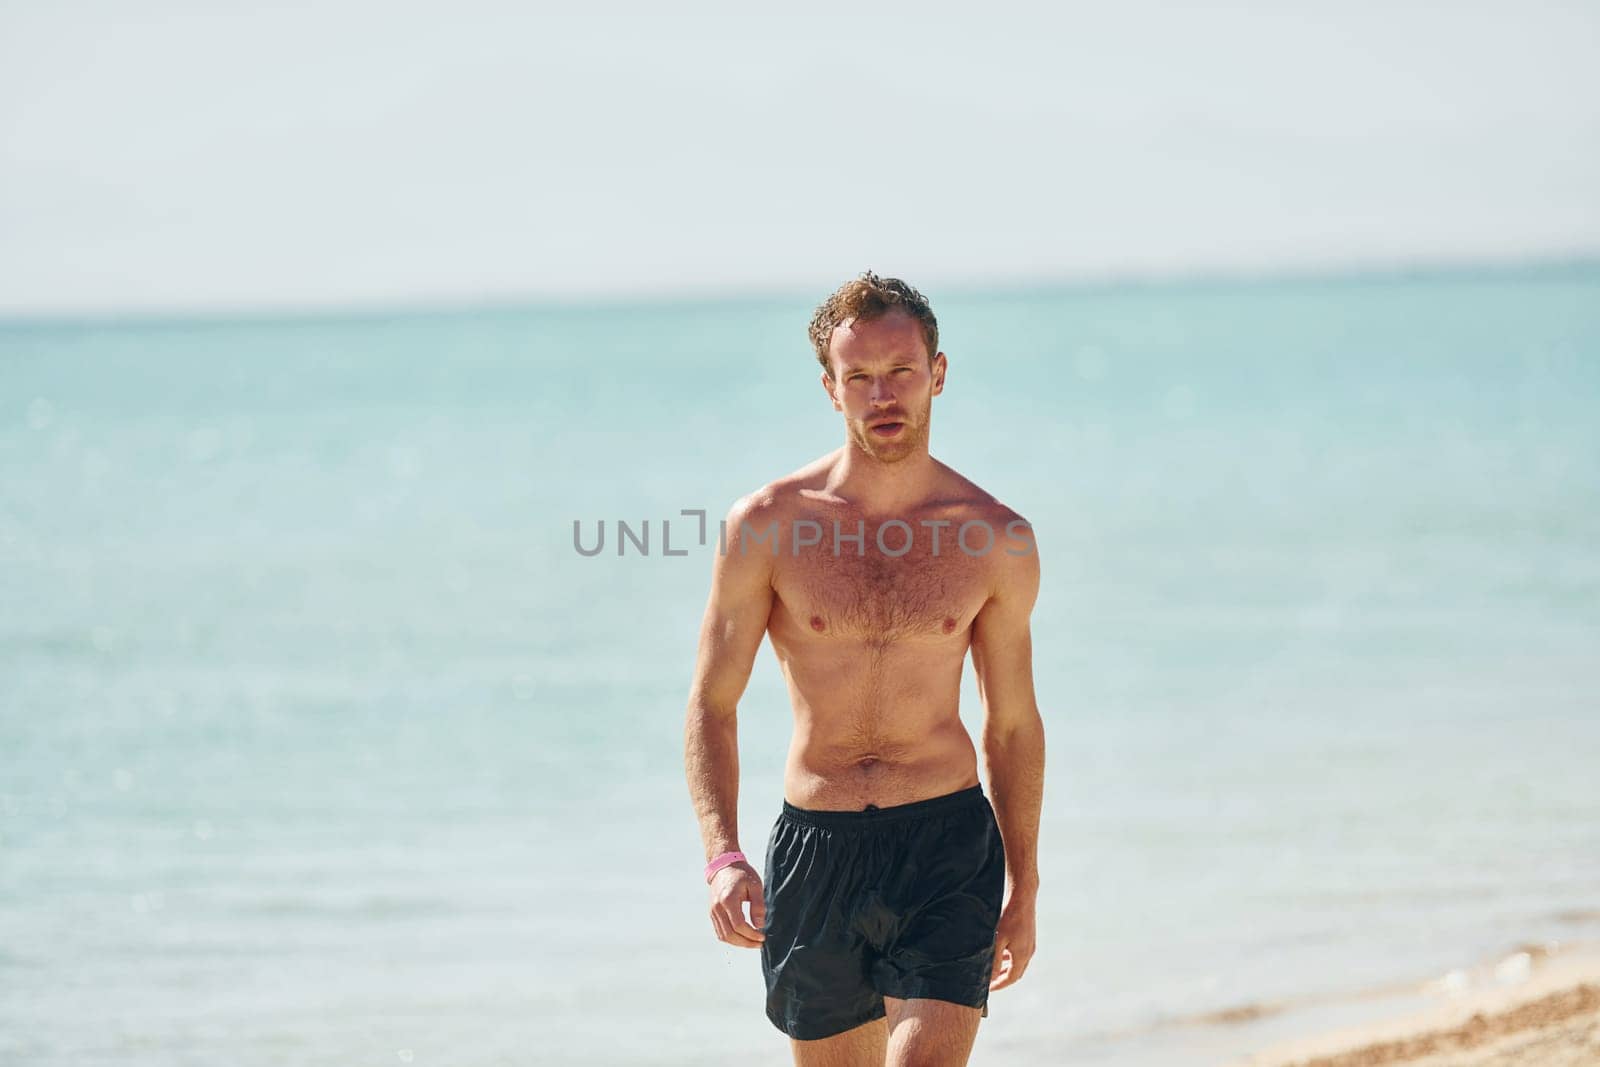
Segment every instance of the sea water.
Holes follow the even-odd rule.
[[[765,1020],[758,955],[714,940],[682,761],[684,704],[715,544],[699,544],[697,520],[843,441],[804,334],[817,293],[759,299],[224,320],[0,324],[0,1062],[36,1065],[786,1063],[786,1040]],[[1600,268],[1573,266],[1502,272],[933,293],[951,369],[933,409],[932,451],[1025,515],[1038,531],[1044,581],[1033,623],[1035,675],[1048,740],[1036,959],[1019,985],[994,994],[973,1063],[1205,1064],[1251,1050],[1261,1031],[1191,1020],[1241,1006],[1310,1003],[1470,965],[1520,945],[1600,938]],[[764,646],[740,709],[742,847],[759,854],[777,813],[791,714],[772,653]],[[617,521],[652,531],[648,554],[617,542]],[[962,716],[976,738],[983,715],[968,671]],[[574,522],[589,545],[604,521],[607,548],[591,558],[574,550]]]

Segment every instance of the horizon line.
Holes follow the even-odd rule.
[[[798,297],[801,283],[769,283],[740,288],[705,285],[660,289],[566,294],[529,292],[450,298],[415,296],[327,302],[252,303],[199,307],[104,308],[62,312],[0,312],[0,329],[248,325],[252,323],[338,321],[449,317],[524,311],[572,311],[707,305],[785,300]],[[1266,267],[1216,267],[1045,272],[1015,277],[937,281],[941,299],[1060,292],[1276,284],[1389,282],[1472,276],[1533,276],[1600,269],[1600,249],[1455,259],[1355,260],[1327,264]]]

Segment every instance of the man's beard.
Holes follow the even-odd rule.
[[[849,422],[849,436],[868,456],[880,462],[893,463],[906,458],[921,449],[925,450],[928,439],[931,399],[913,420],[909,414],[904,417],[903,428],[900,434],[888,439],[879,438],[872,433],[867,420]],[[871,421],[879,421],[883,416],[873,415]]]

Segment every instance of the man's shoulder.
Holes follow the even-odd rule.
[[[945,465],[940,464],[946,479],[934,511],[959,529],[968,530],[974,543],[987,543],[993,550],[982,553],[994,566],[1001,582],[1036,582],[1038,571],[1037,546],[1031,523],[1018,511],[974,482]]]
[[[1002,530],[1014,522],[1028,527],[1028,522],[1020,513],[974,482],[945,464],[940,463],[944,480],[937,503],[941,507],[957,512],[969,519],[988,523]]]
[[[756,524],[785,520],[792,517],[805,498],[805,492],[818,490],[824,486],[837,454],[830,453],[794,471],[768,482],[735,501],[728,513],[730,523],[746,522]]]

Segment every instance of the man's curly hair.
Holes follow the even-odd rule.
[[[851,321],[871,322],[896,309],[904,311],[918,321],[922,329],[930,363],[939,350],[937,320],[925,297],[901,279],[881,277],[869,270],[842,285],[816,309],[809,326],[809,335],[819,362],[831,379],[829,348],[833,329]]]

